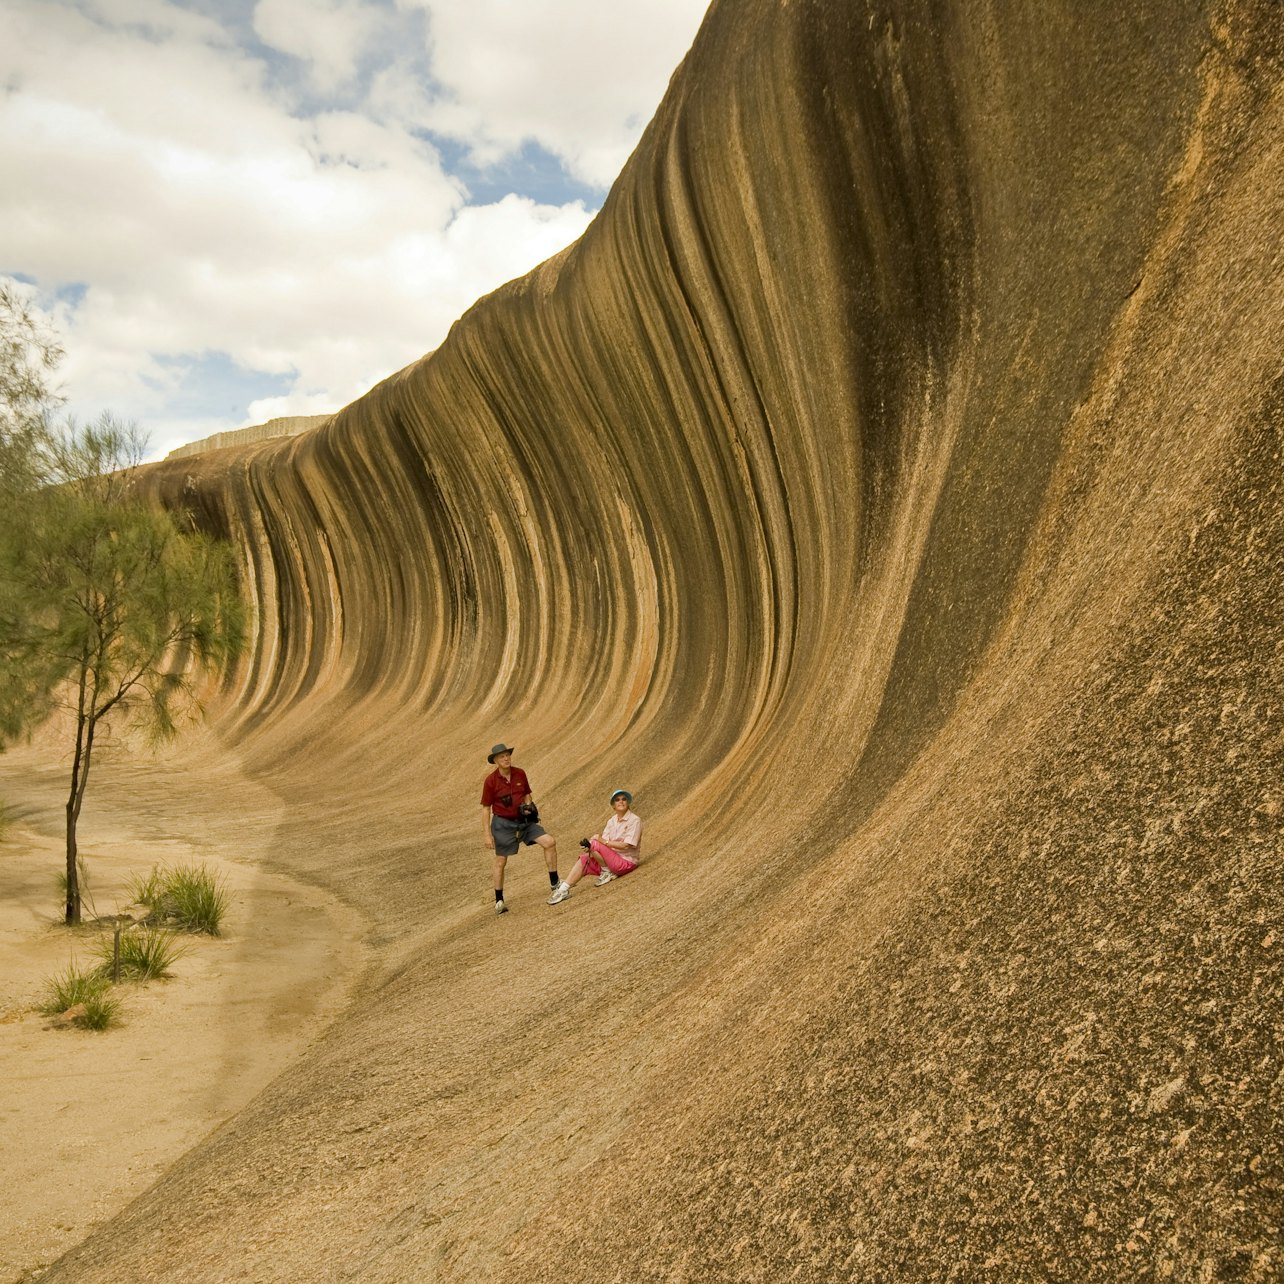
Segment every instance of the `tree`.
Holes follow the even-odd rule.
[[[43,482],[48,480],[50,417],[59,400],[49,384],[63,351],[22,287],[10,279],[0,278],[0,571],[16,564],[30,528],[32,506]],[[0,573],[0,661],[5,665],[0,674],[0,741],[21,729],[19,687],[11,670],[16,659],[7,644],[20,633],[29,608],[14,577]]]
[[[26,496],[43,477],[49,415],[60,399],[48,383],[63,354],[61,345],[15,282],[0,278],[0,501],[10,510]]]
[[[243,616],[231,547],[183,525],[174,514],[142,501],[136,479],[143,445],[136,432],[105,417],[95,425],[45,434],[24,482],[21,531],[8,520],[0,587],[0,735],[8,739],[60,708],[69,712],[74,742],[66,816],[67,924],[80,923],[81,909],[77,870],[77,830],[99,733],[110,719],[132,713],[155,740],[174,735],[180,714],[199,710],[197,681],[229,663],[240,649]]]
[[[48,472],[49,419],[59,399],[49,385],[63,351],[18,283],[0,277],[0,567],[11,566],[29,527],[29,508]],[[10,580],[0,576],[0,640],[10,637],[21,622],[26,608]],[[13,729],[11,711],[0,707],[0,731]],[[0,691],[8,692],[8,682]]]

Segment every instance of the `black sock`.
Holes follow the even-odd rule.
[[[556,869],[549,872],[550,886],[555,889],[559,884],[559,877]]]
[[[503,893],[502,889],[495,889],[495,898],[496,902],[503,900]]]

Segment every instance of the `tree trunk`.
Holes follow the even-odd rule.
[[[77,854],[76,821],[73,805],[76,789],[75,781],[73,772],[72,799],[69,799],[66,810],[66,890],[65,921],[67,925],[77,925],[81,922],[80,899],[77,871]]]
[[[66,876],[67,892],[65,910],[66,925],[79,925],[81,921],[81,898],[78,876],[77,853],[77,826],[87,782],[93,738],[94,721],[81,715],[78,719],[76,746],[72,769],[71,789],[66,808]]]

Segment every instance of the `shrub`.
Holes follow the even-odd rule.
[[[167,888],[168,896],[173,906],[172,916],[184,931],[219,936],[221,923],[227,904],[225,884],[202,865],[178,867],[171,872]]]
[[[105,1029],[117,1023],[121,1008],[120,1000],[105,989],[84,999],[84,1012],[75,1018],[75,1023],[87,1029],[100,1030]]]
[[[171,966],[185,951],[178,942],[176,933],[159,927],[147,927],[123,931],[120,936],[120,971],[122,979],[141,981],[167,978],[172,975]],[[98,946],[98,952],[103,961],[95,971],[109,982],[112,976],[114,963],[114,943],[112,937],[103,937]]]
[[[88,1004],[90,1000],[102,995],[110,984],[109,977],[101,975],[99,971],[81,973],[72,962],[64,973],[53,977],[48,983],[46,1001],[40,1005],[39,1010],[46,1015],[57,1015],[81,1003]]]
[[[183,931],[218,936],[220,932],[221,921],[227,906],[227,894],[225,884],[203,864],[198,866],[155,867],[145,878],[134,878],[130,884],[130,894],[135,902],[147,905],[151,911],[148,921],[154,923],[173,923]]]
[[[131,877],[128,886],[129,894],[133,903],[146,905],[154,909],[160,906],[164,895],[164,882],[165,872],[162,867],[155,866],[145,878]]]

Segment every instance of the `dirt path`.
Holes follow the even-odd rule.
[[[36,750],[0,757],[0,795],[14,820],[0,843],[0,1079],[6,1087],[0,1110],[0,1169],[5,1175],[5,1209],[0,1218],[0,1281],[29,1280],[156,1181],[176,1159],[233,1115],[312,1042],[344,1004],[364,964],[364,921],[326,892],[267,869],[277,803],[267,791],[225,772],[208,791],[236,797],[225,832],[183,835],[187,818],[164,765],[107,766],[88,807],[82,836],[94,904],[102,916],[126,905],[128,880],[159,863],[204,862],[226,880],[231,902],[221,938],[194,938],[171,981],[123,989],[123,1024],[105,1033],[55,1027],[35,1010],[51,975],[92,959],[98,928],[70,932],[59,925],[60,771]]]

